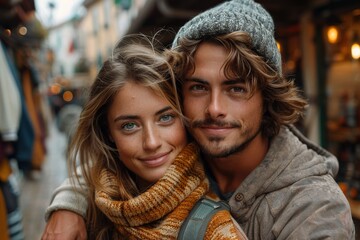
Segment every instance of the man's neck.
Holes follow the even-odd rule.
[[[262,137],[260,133],[246,148],[225,158],[206,158],[204,159],[207,163],[218,185],[220,191],[224,194],[235,191],[247,176],[261,163],[265,156],[268,150],[269,146],[269,139]]]

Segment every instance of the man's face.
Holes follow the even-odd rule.
[[[259,137],[260,128],[263,112],[263,99],[260,91],[258,89],[250,99],[249,92],[245,84],[246,79],[230,79],[226,78],[222,67],[228,55],[224,47],[212,43],[202,42],[194,55],[195,65],[195,71],[188,74],[182,87],[184,112],[185,116],[190,119],[190,123],[189,130],[201,147],[203,152],[212,157],[226,157],[243,149],[256,137]]]

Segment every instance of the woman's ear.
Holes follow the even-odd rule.
[[[110,133],[108,134],[110,142],[114,143],[114,140]]]

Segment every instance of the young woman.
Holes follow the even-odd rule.
[[[176,239],[181,225],[197,201],[205,195],[214,197],[209,191],[209,184],[198,156],[197,146],[192,143],[188,144],[179,102],[176,92],[175,81],[171,66],[164,55],[157,52],[150,42],[145,46],[144,37],[128,36],[115,48],[111,57],[105,62],[92,86],[89,99],[82,112],[76,132],[69,150],[70,170],[78,180],[83,177],[88,195],[89,205],[85,216],[89,239]],[[210,221],[204,239],[245,239],[242,231],[231,217],[229,212],[224,210],[217,213]],[[51,239],[51,230],[46,229],[42,239]],[[81,174],[75,170],[80,166]]]

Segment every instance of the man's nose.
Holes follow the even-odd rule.
[[[214,119],[218,118],[222,118],[225,117],[226,113],[226,103],[222,92],[220,91],[213,91],[210,96],[208,105],[205,111],[207,115]]]

